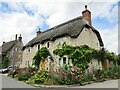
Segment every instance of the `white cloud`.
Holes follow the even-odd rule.
[[[112,11],[113,12],[109,12],[109,8],[110,9],[112,4],[116,3],[119,0],[106,0],[106,2],[103,0],[98,0],[97,2],[94,0],[88,0],[84,1],[76,0],[66,0],[61,2],[60,0],[59,1],[58,3],[58,0],[42,0],[44,1],[36,0],[28,0],[30,1],[25,0],[25,6],[31,10],[32,10],[35,12],[35,16],[30,16],[26,13],[20,13],[4,14],[0,19],[0,32],[1,38],[4,38],[13,35],[17,33],[22,33],[24,42],[26,43],[34,36],[32,33],[37,25],[41,24],[43,20],[40,17],[40,15],[48,16],[48,18],[46,20],[47,24],[51,27],[55,26],[68,20],[78,16],[81,16],[81,13],[84,9],[84,4],[88,4],[88,8],[91,12],[92,14],[92,18],[95,18],[99,16],[107,18],[110,22],[112,22],[118,18],[117,14],[118,9],[117,6],[114,7]],[[117,52],[117,41],[118,43],[117,36],[117,26],[109,30],[101,30],[100,33],[102,35],[105,46],[107,49],[112,51]],[[14,9],[19,10],[23,9],[19,3],[17,4],[12,3],[10,6],[12,8],[16,8]],[[22,0],[20,0],[15,1],[18,2]],[[115,43],[110,43],[113,42]],[[23,0],[22,1],[23,3]],[[97,27],[96,28],[97,30]]]
[[[118,25],[115,25],[115,27],[108,30],[109,29],[99,30],[99,31],[103,40],[105,48],[110,51],[118,53]]]
[[[32,34],[35,29],[35,27],[41,23],[42,23],[42,19],[39,17],[38,16],[34,17],[30,16],[26,13],[16,13],[12,14],[4,14],[4,15],[0,17],[0,31],[1,41],[7,41],[5,40],[9,41],[11,38],[10,39],[11,35],[13,40],[14,38],[13,36],[16,34],[22,34],[23,38],[23,42],[25,43],[32,39],[34,35]]]

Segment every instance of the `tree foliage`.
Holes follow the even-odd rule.
[[[3,56],[2,57],[2,68],[7,68],[9,64],[9,60],[7,56],[5,55]]]
[[[118,65],[120,65],[120,53],[118,56]]]

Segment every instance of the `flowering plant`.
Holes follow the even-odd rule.
[[[59,68],[55,71],[51,70],[53,71],[50,71],[50,76],[58,81],[58,83],[63,84],[68,84],[66,85],[75,84],[79,83],[82,77],[82,73],[81,69],[76,66],[71,66],[73,67],[66,65],[64,66],[60,68]]]

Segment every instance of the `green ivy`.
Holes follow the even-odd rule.
[[[39,49],[33,58],[33,64],[32,65],[36,67],[34,68],[37,68],[38,70],[40,62],[42,58],[47,58],[50,54],[47,48],[46,47],[42,47],[44,48]]]
[[[104,60],[114,61],[113,62],[113,64],[116,65],[120,63],[118,63],[119,61],[119,55],[117,55],[113,52],[109,52],[108,50],[102,49],[101,50],[97,50],[94,57],[95,58],[102,62],[104,62]]]
[[[63,44],[61,49],[59,48],[53,51],[53,53],[60,56],[61,57],[65,56],[63,55],[68,55],[68,58],[71,59],[72,59],[74,65],[77,65],[80,69],[81,67],[83,71],[84,70],[88,67],[87,66],[91,59],[93,59],[94,53],[95,55],[96,50],[95,50],[91,48],[86,45],[80,46],[74,46],[76,47],[68,45],[66,45],[65,43]]]

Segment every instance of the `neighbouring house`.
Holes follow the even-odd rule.
[[[0,61],[2,66],[3,64],[4,66],[5,60],[4,62],[4,57],[7,57],[8,61],[8,66],[14,66],[12,65],[16,66],[20,66],[22,59],[22,51],[23,53],[22,49],[23,45],[21,34],[20,35],[17,39],[17,34],[16,34],[15,38],[16,39],[8,42],[3,42],[2,46],[0,48],[0,56],[2,57]]]
[[[61,58],[58,56],[53,54],[53,51],[59,47],[61,47],[63,43],[74,46],[87,45],[92,48],[99,50],[104,47],[104,46],[103,42],[99,33],[92,25],[91,17],[91,13],[87,8],[87,6],[85,6],[85,10],[82,12],[82,16],[77,17],[73,19],[61,24],[47,30],[43,32],[40,31],[40,29],[37,33],[36,37],[34,38],[26,44],[23,48],[23,58],[22,62],[21,67],[26,67],[30,65],[30,66],[32,65],[32,61],[34,56],[39,49],[43,47],[46,47],[49,51],[52,57],[48,57],[48,59],[46,60],[42,60],[40,64],[40,69],[43,68],[49,70],[50,68],[54,68],[54,69],[64,64],[68,64],[72,65],[72,61],[68,60],[67,56],[65,56],[62,58]],[[98,65],[102,65],[96,60],[93,60],[91,64],[91,69],[93,68],[97,68]]]

